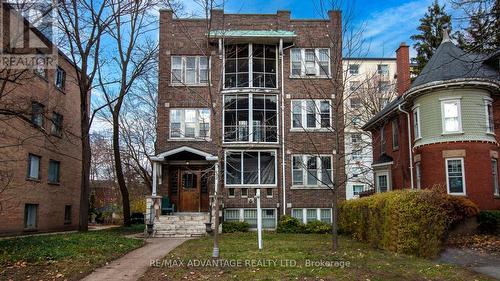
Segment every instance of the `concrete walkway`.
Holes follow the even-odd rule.
[[[440,257],[437,261],[439,262],[456,264],[468,267],[473,270],[480,273],[487,275],[496,279],[500,281],[500,255],[485,253],[476,250],[468,249],[448,248],[444,251],[443,251]]]
[[[161,259],[165,256],[172,250],[187,240],[183,238],[154,238],[152,239],[148,239],[146,245],[129,253],[122,257],[96,270],[82,280],[86,281],[117,280],[124,281],[133,280],[135,281],[145,273],[149,267],[151,260],[157,259]]]

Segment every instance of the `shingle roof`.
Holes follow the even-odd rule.
[[[417,87],[431,82],[442,81],[457,79],[477,78],[482,79],[499,79],[499,73],[494,69],[483,63],[486,58],[484,55],[472,53],[467,53],[462,50],[453,44],[451,41],[447,40],[448,41],[443,41],[422,71],[412,84],[410,90]]]

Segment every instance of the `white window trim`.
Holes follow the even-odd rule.
[[[276,48],[276,68],[275,66],[276,72],[276,87],[273,88],[269,87],[253,87],[253,44],[249,42],[248,46],[249,56],[249,61],[248,59],[249,65],[248,73],[249,75],[249,86],[247,87],[226,87],[225,82],[225,62],[226,58],[225,51],[225,45],[223,46],[222,51],[223,52],[222,59],[223,72],[222,75],[223,89],[231,90],[234,89],[244,88],[269,89],[278,89],[279,83],[279,77],[278,59],[279,51],[277,47]],[[230,45],[237,45],[235,44],[227,44]],[[265,45],[267,44],[258,44],[261,45]],[[269,44],[267,45],[272,45],[273,44]]]
[[[376,173],[375,171],[376,185],[376,189],[377,193],[381,193],[379,183],[379,176],[384,176],[384,174],[387,178],[387,190],[386,192],[392,191],[392,187],[390,175],[389,171],[377,171]]]
[[[466,194],[466,184],[465,175],[464,158],[446,158],[445,161],[446,180],[447,188],[447,193],[451,195],[458,195],[465,196]],[[450,160],[460,160],[461,162],[461,169],[463,185],[463,192],[459,193],[451,193],[450,191],[449,178],[448,165],[448,161],[452,161]]]
[[[498,170],[498,160],[497,158],[493,158],[491,159],[492,165],[494,160],[496,164],[496,171],[495,175],[491,174],[493,175],[491,176],[496,176],[496,178],[493,178],[493,193],[494,197],[499,197],[500,195],[500,182]]]
[[[330,78],[331,76],[331,53],[330,48],[292,48],[289,53],[290,61],[290,74],[289,78]],[[314,49],[315,55],[315,75],[306,75],[305,62],[305,50],[308,49]],[[295,49],[300,49],[301,53],[301,74],[299,75],[292,75],[292,50]],[[319,56],[319,50],[322,50],[320,49],[324,49],[328,50],[328,58],[329,56],[328,65],[328,74],[326,75],[320,75]]]
[[[241,222],[245,221],[244,220],[244,211],[247,210],[256,210],[256,208],[225,208],[224,211],[224,216],[226,210],[235,210],[239,211],[239,216],[238,220]],[[278,222],[277,218],[278,216],[278,212],[276,208],[263,208],[260,210],[264,211],[269,210],[274,210],[275,227],[276,226],[277,228],[277,222]],[[250,230],[256,230],[256,228],[250,228]],[[266,228],[269,229],[276,229],[274,228]]]
[[[359,194],[355,194],[354,187],[357,186],[361,186],[362,188],[361,192],[365,191],[366,185],[364,184],[354,183],[356,184],[352,184],[352,193],[353,197],[359,197]]]
[[[422,138],[421,125],[421,116],[420,107],[421,106],[418,105],[414,106],[412,111],[413,115],[413,127],[414,141],[418,140]],[[416,123],[416,127],[415,125],[415,121],[417,121]],[[415,115],[416,112],[416,117]],[[417,133],[418,131],[418,135]]]
[[[277,187],[278,174],[277,161],[277,150],[271,149],[248,150],[228,149],[224,151],[224,183],[225,187],[230,188],[236,187],[247,188],[256,188],[273,187]],[[227,184],[227,174],[226,170],[227,160],[227,152],[239,152],[243,154],[244,152],[270,152],[274,153],[275,172],[274,183],[272,184]],[[260,182],[260,153],[259,153],[258,170],[259,168],[258,178],[258,182]],[[243,175],[244,171],[241,168],[241,178],[243,182]],[[243,160],[240,165],[243,166]]]
[[[225,122],[224,101],[226,94],[222,95],[222,125],[221,127],[223,144],[240,144],[253,143],[272,144],[276,144],[280,142],[280,115],[280,102],[277,95],[273,94],[254,94],[257,95],[262,95],[266,96],[268,95],[272,95],[276,96],[276,116],[277,120],[276,125],[276,142],[267,142],[263,141],[261,142],[253,141],[253,97],[254,93],[240,93],[243,95],[248,95],[249,112],[248,121],[248,141],[225,141]],[[226,95],[234,95],[234,93],[228,94]]]
[[[235,192],[235,188],[228,188],[228,198],[235,198],[236,190]],[[232,189],[234,193],[233,195],[231,195],[229,190]]]
[[[360,64],[348,64],[347,68],[348,74],[349,74],[353,76],[355,76],[360,74]],[[357,67],[357,73],[352,73],[350,67],[354,65],[358,66]]]
[[[207,86],[209,82],[205,83],[200,83],[200,70],[201,72],[200,63],[200,57],[206,57],[208,61],[207,62],[207,78],[210,82],[211,74],[211,56],[194,56],[176,55],[172,55],[170,59],[170,66],[171,66],[170,70],[171,76],[170,80],[171,86]],[[196,70],[195,83],[186,83],[186,61],[187,57],[196,57]],[[172,62],[174,57],[181,57],[181,81],[179,82],[174,80],[173,69],[173,64]]]
[[[307,224],[307,209],[315,209],[316,211],[316,220],[321,221],[321,210],[326,209],[328,209],[330,212],[330,223],[334,222],[333,221],[332,210],[331,208],[292,208],[291,212],[292,218],[293,216],[293,211],[296,210],[301,210],[302,214],[302,222],[303,224]]]
[[[494,125],[494,117],[492,118],[493,120],[493,124],[491,124],[491,127],[493,127],[493,131],[489,129],[490,125],[489,120],[489,115],[488,106],[491,106],[493,111],[492,99],[488,97],[489,98],[484,98],[484,102],[486,123],[486,133],[489,134],[495,135],[494,130],[495,130]]]
[[[330,131],[332,128],[332,101],[329,99],[292,99],[290,105],[290,132],[317,131]],[[316,127],[304,127],[307,123],[307,101],[314,101],[315,103]],[[330,127],[321,127],[321,118],[320,103],[326,101],[329,103],[329,115]],[[302,127],[293,127],[293,102],[301,102],[301,119]]]
[[[461,102],[460,98],[442,98],[441,100],[440,98],[441,106],[441,113],[442,133],[443,135],[450,134],[459,134],[463,133],[462,121],[461,108]],[[447,103],[457,103],[458,119],[458,125],[459,127],[457,131],[446,131],[445,128],[444,103],[445,104]]]
[[[328,189],[328,186],[321,183],[322,175],[323,171],[322,166],[321,157],[330,157],[331,167],[332,172],[331,173],[330,178],[333,182],[333,156],[328,154],[313,155],[305,154],[292,154],[290,159],[291,159],[290,165],[292,174],[291,189]],[[317,178],[318,184],[314,185],[307,185],[307,174],[308,176],[307,167],[307,161],[308,157],[317,157],[317,171],[318,169]],[[293,179],[293,174],[294,170],[293,165],[293,157],[301,157],[303,165],[302,169],[302,174],[303,184],[301,185],[294,184]]]
[[[169,141],[211,141],[211,126],[212,128],[211,119],[211,110],[208,108],[169,108]],[[197,121],[195,124],[195,137],[188,137],[182,136],[178,137],[172,136],[172,130],[171,126],[172,122],[172,116],[171,114],[172,110],[181,110],[181,124],[180,128],[181,132],[185,132],[185,110],[196,110],[196,117]],[[208,110],[210,118],[208,120],[209,128],[207,133],[207,137],[199,137],[200,125],[199,110]]]

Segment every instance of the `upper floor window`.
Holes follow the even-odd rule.
[[[454,99],[452,100],[442,100],[441,103],[442,123],[442,127],[443,133],[460,133],[462,130],[461,118],[460,99]]]
[[[378,92],[382,93],[387,92],[389,91],[390,85],[388,81],[379,81],[378,84]]]
[[[351,97],[350,100],[350,107],[353,109],[358,109],[362,107],[362,102],[361,98],[357,97]]]
[[[332,165],[332,156],[328,155],[313,156],[311,155],[294,155],[292,158],[292,172],[293,180],[292,184],[295,186],[324,186],[329,185],[333,182]]]
[[[292,100],[292,129],[316,129],[327,128],[331,127],[331,106],[329,100]]]
[[[272,88],[277,88],[276,78],[277,62],[277,54],[276,45],[254,44],[238,44],[234,45],[225,45],[225,66],[224,70],[225,76],[224,88],[245,87]]]
[[[380,64],[378,65],[377,66],[377,71],[379,75],[389,75],[389,66],[386,64]]]
[[[55,112],[53,112],[52,117],[52,123],[51,134],[57,136],[61,136],[62,134],[62,127],[63,117],[62,115]]]
[[[349,74],[355,75],[359,74],[359,69],[360,65],[358,64],[350,64],[348,68],[349,70]]]
[[[420,119],[420,109],[419,107],[415,107],[413,110],[413,120],[414,134],[414,138],[415,140],[421,138]]]
[[[43,127],[44,120],[43,116],[44,110],[44,105],[41,104],[37,102],[32,102],[31,122],[36,126],[39,127]]]
[[[252,94],[224,95],[224,142],[277,142],[277,95]]]
[[[40,180],[41,176],[40,175],[40,167],[41,157],[33,154],[29,154],[28,157],[28,163],[27,178],[30,179]]]
[[[361,85],[360,81],[350,81],[349,83],[349,87],[350,91],[354,92],[358,90],[358,88],[359,90]]]
[[[384,128],[385,130],[385,125],[383,125],[380,130],[380,154],[384,154],[385,152],[386,141],[385,140],[385,135]]]
[[[251,186],[259,185],[276,186],[276,174],[277,168],[276,155],[276,151],[255,151],[225,151],[225,183],[227,186],[236,185],[242,186],[253,185]]]
[[[309,48],[295,48],[291,50],[291,76],[330,76],[330,49],[326,48],[319,48],[315,49]]]
[[[209,59],[204,56],[171,56],[171,78],[172,84],[183,85],[203,85],[208,83],[209,69]]]
[[[60,67],[57,67],[56,72],[55,82],[55,86],[60,89],[64,89],[65,87],[66,74],[65,70]]]
[[[36,66],[34,70],[35,74],[36,74],[46,80],[47,78],[47,70],[45,66],[45,60],[43,56],[41,55],[39,56],[37,56]]]
[[[51,183],[59,183],[60,179],[60,162],[51,159],[49,162],[48,178],[48,182]]]
[[[361,143],[362,141],[362,134],[360,133],[352,133],[351,136],[351,143],[356,144]]]
[[[203,139],[209,138],[210,134],[210,109],[170,109],[170,138],[175,139],[194,139],[198,138]]]
[[[494,133],[494,119],[493,112],[492,101],[489,99],[485,99],[485,104],[486,122],[486,132],[489,133]]]

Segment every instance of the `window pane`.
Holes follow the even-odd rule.
[[[244,184],[258,184],[259,169],[258,168],[258,152],[244,152],[243,155],[243,162]]]
[[[331,209],[321,209],[320,211],[320,215],[321,221],[327,223],[331,223]]]
[[[302,102],[300,101],[292,101],[292,105],[293,121],[292,127],[297,128],[302,128]]]
[[[49,162],[49,166],[48,181],[52,183],[57,183],[59,182],[60,166],[60,162],[51,160]]]
[[[463,193],[464,191],[463,186],[462,161],[457,159],[458,160],[447,160],[448,171],[448,175],[449,189],[450,193]]]
[[[322,176],[321,183],[325,185],[331,185],[332,183],[332,168],[331,157],[329,156],[322,156],[321,158],[322,172]]]
[[[388,188],[387,175],[382,175],[378,176],[378,183],[379,191],[382,192],[386,192]]]
[[[318,178],[317,171],[318,173],[317,166],[317,157],[316,157],[312,156],[314,157],[309,157],[307,161],[307,183],[308,185],[312,185],[314,186],[318,184]]]
[[[226,184],[240,184],[242,183],[241,174],[241,161],[242,161],[240,152],[227,152],[226,155]]]
[[[40,173],[39,175],[40,169],[40,157],[35,155],[31,155],[30,153],[29,158],[29,166],[28,177],[34,179],[39,179],[40,177]]]
[[[292,209],[292,217],[296,218],[297,219],[302,223],[303,221],[303,210],[301,209]]]
[[[225,212],[224,220],[227,221],[239,221],[240,211],[238,210],[230,210],[226,209]]]
[[[316,106],[314,101],[306,101],[307,122],[307,127],[310,128],[315,128],[316,126]]]
[[[328,101],[321,101],[320,104],[321,126],[322,128],[329,127],[330,127],[330,105]]]
[[[293,156],[292,160],[293,178],[293,185],[302,185],[304,184],[303,179],[303,174],[304,166],[302,162],[302,156]]]
[[[317,219],[317,210],[315,209],[307,209],[306,212],[306,220],[307,224],[309,222],[316,221]]]
[[[244,221],[248,223],[251,229],[252,228],[256,228],[257,226],[257,211],[254,209],[245,209],[244,212]]]
[[[260,152],[260,170],[261,184],[274,184],[276,175],[275,174],[275,163],[276,165],[275,158],[275,154],[272,152]]]

